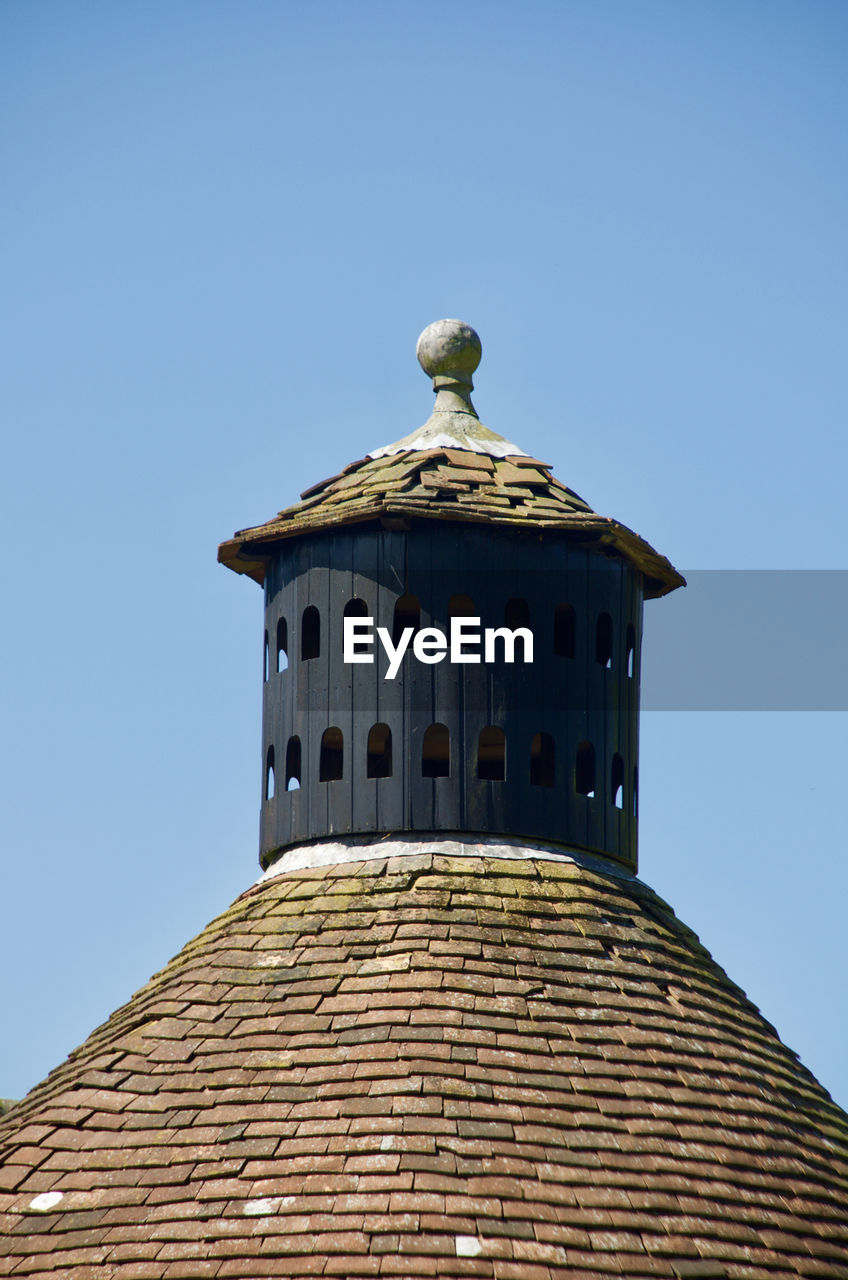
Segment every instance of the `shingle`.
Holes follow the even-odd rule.
[[[163,1280],[172,1275],[306,1275],[318,1240],[325,1274],[356,1275],[363,1259],[385,1274],[449,1276],[460,1261],[519,1267],[502,1275],[601,1276],[787,1276],[848,1274],[848,1120],[694,938],[646,887],[570,864],[439,858],[393,860],[390,874],[366,875],[360,865],[287,873],[242,896],[0,1123],[0,1212],[6,1237],[2,1259],[7,1274],[98,1273]],[[65,1198],[47,1214],[29,1209],[36,1194],[56,1189]],[[456,1257],[456,1236],[483,1240],[481,1255]]]
[[[234,570],[264,582],[264,550],[285,538],[349,524],[390,519],[420,519],[450,521],[485,521],[496,525],[530,521],[541,528],[573,535],[591,543],[609,547],[645,573],[647,596],[661,595],[684,582],[675,569],[644,540],[618,522],[596,514],[582,498],[553,477],[548,463],[518,455],[500,459],[467,450],[438,449],[403,453],[352,463],[337,475],[305,491],[300,502],[285,509],[265,524],[242,530],[219,548],[219,560]]]

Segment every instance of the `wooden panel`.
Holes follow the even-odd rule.
[[[377,665],[366,669],[370,674],[373,692],[369,698],[363,698],[362,713],[367,745],[367,733],[375,723],[387,723],[392,735],[392,777],[369,780],[367,784],[374,791],[376,803],[373,829],[384,831],[401,830],[408,825],[406,797],[408,784],[409,754],[406,748],[405,708],[404,701],[406,679],[384,680]],[[375,624],[392,632],[395,602],[408,590],[407,559],[407,536],[402,533],[385,532],[379,535],[374,534],[369,553],[373,586]]]
[[[323,710],[324,732],[331,727],[341,730],[343,750],[341,779],[317,783],[326,795],[328,831],[332,834],[350,832],[353,828],[352,820],[354,775],[360,754],[354,733],[352,686],[353,673],[358,668],[343,661],[343,622],[345,606],[355,596],[353,566],[353,538],[349,532],[340,532],[326,542],[331,554],[327,577],[327,599],[326,640],[322,657],[326,654],[327,680],[326,700]]]
[[[277,621],[282,612],[288,622],[290,662],[286,673],[269,672],[263,695],[262,766],[270,743],[276,752],[277,797],[262,807],[262,853],[290,842],[347,832],[463,830],[537,838],[608,852],[635,865],[636,823],[632,816],[632,773],[638,747],[638,666],[641,625],[641,582],[627,565],[557,538],[471,526],[424,525],[406,532],[360,527],[284,545],[268,571],[266,617],[273,669]],[[386,660],[378,641],[373,665],[343,663],[344,606],[354,597],[363,600],[376,625],[392,631],[395,603],[409,592],[421,601],[420,626],[437,625],[449,634],[451,596],[470,596],[482,628],[505,626],[508,600],[525,601],[534,635],[534,663],[421,664],[408,653],[395,680],[385,680]],[[506,735],[506,778],[502,781],[476,775],[479,734],[488,726],[498,726]],[[451,742],[449,777],[427,777],[422,773],[422,744],[429,725],[446,724]],[[376,723],[389,724],[392,736],[392,776],[368,778],[368,734]],[[537,733],[550,734],[556,749],[553,787],[530,784],[531,746]],[[321,737],[330,725],[341,730],[345,747],[342,779],[320,782]],[[556,604],[572,604],[576,620],[573,658],[554,654],[553,623]],[[574,792],[577,744],[586,739],[596,748],[595,797]],[[302,615],[309,605],[318,608],[321,625],[320,655],[305,662],[300,656]],[[285,748],[292,734],[301,737],[302,789],[285,794]],[[597,616],[604,611],[612,618],[613,661],[608,671],[595,661]],[[625,808],[612,805],[611,768],[616,751],[625,763]],[[626,628],[632,620],[637,632],[636,675],[626,677]]]

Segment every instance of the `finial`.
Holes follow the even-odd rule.
[[[406,452],[442,448],[464,450],[496,456],[524,455],[524,451],[480,422],[470,396],[473,386],[472,375],[480,363],[482,346],[479,336],[471,326],[457,319],[442,319],[431,324],[420,334],[415,352],[423,369],[433,380],[433,388],[437,393],[431,416],[422,427],[397,441],[371,452],[368,457],[375,458]]]
[[[472,375],[481,361],[482,345],[479,336],[473,328],[461,321],[453,319],[444,319],[432,323],[421,333],[416,346],[417,357],[424,371],[433,378],[434,389],[451,382],[458,382],[466,385],[469,389],[473,388]]]

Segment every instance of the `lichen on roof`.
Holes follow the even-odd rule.
[[[284,539],[367,521],[381,521],[392,527],[421,520],[483,523],[564,534],[614,552],[630,561],[645,575],[647,596],[660,596],[683,584],[682,576],[642,538],[617,521],[597,514],[578,494],[554,477],[549,464],[527,455],[499,457],[444,447],[361,459],[303,492],[300,502],[286,508],[264,524],[240,531],[219,547],[220,562],[263,583],[267,555]]]
[[[0,1122],[0,1275],[123,1280],[337,1276],[478,1276],[501,1280],[566,1280],[613,1275],[633,1280],[725,1277],[729,1280],[848,1276],[848,1119],[665,903],[638,879],[599,870],[599,859],[546,860],[537,850],[521,861],[432,853],[382,859],[377,841],[371,861],[301,869],[266,879],[237,900]]]
[[[627,560],[645,576],[646,597],[662,596],[685,582],[669,561],[637,534],[614,519],[600,516],[576,493],[553,475],[550,464],[532,457],[481,423],[470,399],[472,375],[480,359],[481,343],[473,329],[459,321],[445,320],[427,327],[418,340],[418,357],[437,393],[433,414],[422,428],[345,466],[342,471],[303,491],[300,502],[285,508],[266,523],[241,530],[219,547],[219,561],[263,584],[267,559],[282,540],[358,523],[379,522],[389,528],[410,528],[413,523],[427,520],[486,523],[570,536]]]

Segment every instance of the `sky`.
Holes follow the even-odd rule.
[[[0,8],[3,605],[2,648],[0,1097],[20,1098],[258,874],[262,592],[216,564],[217,543],[294,501],[302,489],[425,421],[433,395],[413,356],[419,331],[445,315],[472,323],[484,342],[474,399],[483,421],[547,463],[598,510],[636,529],[698,583],[704,570],[845,570],[846,393],[848,8],[836,0],[467,0],[457,3],[306,0],[7,0]],[[668,900],[843,1107],[848,1105],[845,927],[846,712],[845,710],[649,710],[642,720],[640,875]],[[840,665],[840,644],[817,645],[816,628],[791,575],[763,634],[800,634],[786,667]],[[671,615],[674,597],[646,605],[646,664],[653,634]],[[698,644],[690,657],[710,679],[710,647]]]

